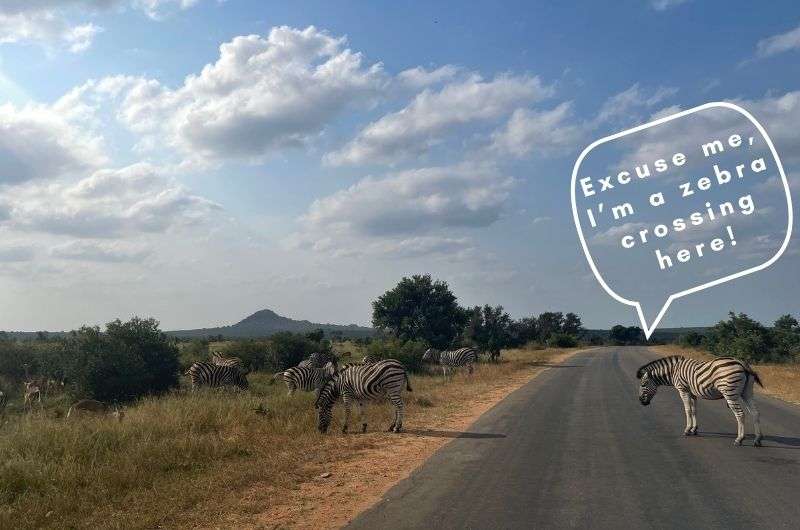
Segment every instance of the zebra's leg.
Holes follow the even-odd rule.
[[[697,398],[694,396],[690,396],[690,407],[691,423],[690,434],[696,436],[697,434],[697,419],[696,412]]]
[[[394,407],[395,411],[395,418],[388,431],[397,433],[401,432],[402,428],[403,413],[404,405],[399,393],[388,396],[390,401]]]
[[[691,405],[690,401],[691,397],[689,393],[684,390],[679,389],[679,393],[684,406],[685,413],[686,425],[684,432],[684,436],[691,436]]]
[[[367,429],[367,424],[365,420],[364,419],[363,403],[360,401],[357,402],[359,413],[359,419],[362,423],[362,433],[365,433]]]
[[[473,365],[474,364],[470,363],[468,365],[468,371],[469,375],[472,375],[473,373]]]
[[[342,428],[342,433],[347,433],[348,429],[349,422],[351,410],[351,402],[347,395],[343,395],[343,400],[345,413],[344,420],[344,424]]]
[[[725,398],[728,405],[736,418],[737,424],[737,436],[733,444],[737,446],[743,445],[741,444],[745,434],[744,417],[744,411],[742,399],[739,395],[726,395]]]
[[[755,438],[754,443],[754,447],[760,447],[762,438],[763,437],[760,426],[760,414],[755,403],[753,393],[753,382],[752,378],[748,378],[748,382],[742,397],[748,410],[753,418]]]
[[[447,376],[447,366],[443,365],[442,366],[443,376],[446,380]]]

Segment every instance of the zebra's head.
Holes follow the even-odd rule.
[[[657,392],[658,386],[651,377],[648,371],[640,370],[637,374],[640,380],[639,387],[639,400],[642,405],[645,406],[649,405],[652,399]]]
[[[332,420],[333,405],[334,405],[339,396],[339,388],[337,382],[338,377],[333,377],[328,379],[319,391],[315,403],[315,407],[318,411],[318,430],[322,433],[327,432]]]
[[[428,348],[424,353],[422,357],[422,362],[438,362],[440,352],[433,348]]]

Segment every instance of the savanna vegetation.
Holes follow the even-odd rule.
[[[0,425],[0,528],[123,528],[182,527],[208,521],[235,503],[240,510],[262,511],[282,501],[324,463],[349,458],[380,440],[391,410],[384,406],[367,407],[371,436],[319,435],[311,393],[286,397],[286,388],[273,379],[273,373],[295,365],[313,352],[330,351],[357,361],[365,354],[400,360],[412,374],[413,393],[407,395],[406,426],[422,427],[426,421],[462,411],[489,389],[502,387],[516,376],[532,373],[538,363],[578,343],[583,329],[578,315],[549,312],[515,321],[499,306],[460,307],[446,283],[422,275],[405,279],[373,303],[373,321],[379,335],[350,340],[318,330],[307,334],[285,333],[244,340],[225,340],[222,336],[183,340],[163,334],[155,320],[138,318],[110,322],[103,328],[86,326],[59,337],[42,334],[25,341],[0,336],[0,388],[8,399]],[[251,385],[246,393],[216,388],[190,392],[183,372],[194,362],[208,361],[214,353],[239,358]],[[472,345],[498,362],[485,362],[472,377],[461,374],[446,379],[430,373],[420,360],[427,347],[451,348]],[[122,407],[125,419],[117,421],[102,413],[65,418],[71,403],[86,397]],[[257,486],[271,493],[250,504],[241,500],[242,493]],[[23,403],[23,382],[39,387],[41,400]],[[470,385],[469,400],[451,398],[463,395],[463,385]],[[337,410],[333,432],[342,415]]]

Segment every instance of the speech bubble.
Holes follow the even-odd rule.
[[[793,209],[789,184],[779,156],[765,128],[745,109],[730,102],[710,102],[598,139],[584,149],[574,165],[571,182],[571,203],[575,225],[584,254],[597,281],[613,299],[635,308],[646,337],[650,338],[674,300],[764,270],[779,259],[790,242],[793,225]],[[649,174],[642,178],[641,164],[634,167],[637,158],[649,167]],[[695,226],[697,212],[706,220]],[[659,191],[665,203],[657,204]],[[679,218],[688,226],[680,230]],[[623,161],[614,162],[623,153]],[[785,218],[778,211],[786,209]],[[725,181],[727,171],[732,177]]]

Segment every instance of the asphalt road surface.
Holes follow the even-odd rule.
[[[638,404],[635,369],[658,356],[644,348],[603,348],[579,354],[539,375],[485,414],[461,436],[439,450],[413,475],[390,490],[383,500],[351,522],[349,529],[381,529],[616,528],[800,528],[800,408],[757,394],[764,436],[764,448],[753,448],[752,424],[747,416],[747,436],[742,447],[732,447],[737,423],[723,401],[698,401],[698,437],[683,437],[684,411],[676,390],[663,387],[648,408]]]

